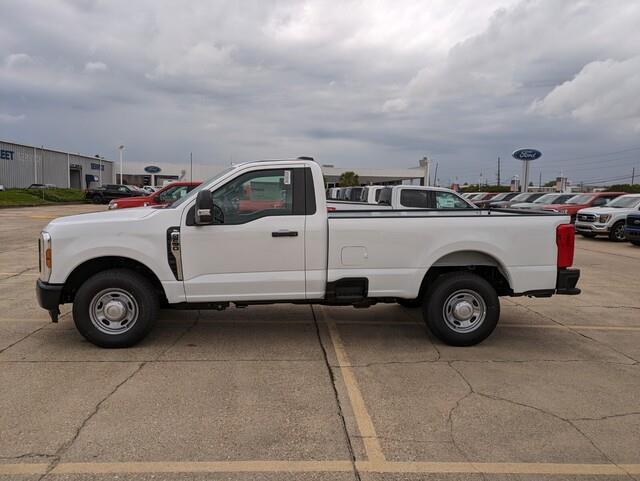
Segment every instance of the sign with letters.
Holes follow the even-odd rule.
[[[513,158],[524,161],[530,161],[539,159],[542,155],[542,153],[535,149],[523,148],[517,150],[512,153]]]
[[[144,171],[147,173],[154,174],[161,172],[161,167],[151,165],[149,166],[144,167]]]
[[[3,150],[0,150],[0,159],[7,160],[14,160],[14,151],[1,149]]]

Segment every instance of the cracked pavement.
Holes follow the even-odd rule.
[[[88,344],[75,330],[67,305],[58,325],[49,323],[45,312],[37,307],[33,290],[37,272],[35,236],[59,207],[1,210],[0,265],[0,463],[45,465],[42,472],[4,477],[0,479],[384,479],[509,480],[640,479],[638,474],[614,476],[459,473],[377,473],[357,469],[368,454],[341,370],[347,367],[353,372],[384,456],[390,462],[533,463],[609,464],[621,467],[640,463],[640,278],[640,248],[605,241],[578,239],[575,265],[582,269],[582,295],[546,299],[502,298],[502,317],[496,332],[480,346],[459,349],[443,345],[425,331],[419,311],[383,304],[367,309],[289,305],[253,307],[223,311],[162,311],[156,330],[140,345],[127,350],[103,350]],[[249,460],[346,461],[350,467],[336,472],[180,474],[59,474],[55,467],[69,463],[244,461]],[[349,365],[339,363],[327,323],[336,325]],[[90,210],[96,206],[72,206],[73,213]]]

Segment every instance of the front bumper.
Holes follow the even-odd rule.
[[[36,294],[39,306],[49,311],[50,314],[53,321],[56,322],[59,314],[59,306],[61,303],[63,285],[59,284],[52,284],[44,282],[38,278],[36,285]]]
[[[575,225],[576,232],[580,233],[581,232],[599,234],[609,234],[609,227],[607,224],[603,224],[589,223],[577,221]]]
[[[636,241],[640,241],[640,230],[636,229],[631,229],[627,228],[625,228],[625,237],[629,240]]]
[[[580,276],[580,270],[571,268],[558,269],[556,288],[556,294],[567,295],[575,295],[580,294],[581,290],[576,286]]]

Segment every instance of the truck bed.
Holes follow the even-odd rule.
[[[556,227],[570,222],[567,215],[500,209],[448,209],[426,210],[379,211],[371,210],[335,211],[328,214],[329,240],[327,282],[348,278],[368,278],[368,296],[373,297],[408,297],[412,294],[417,295],[421,281],[430,267],[452,265],[486,265],[498,267],[515,295],[545,289],[555,284],[557,273]]]

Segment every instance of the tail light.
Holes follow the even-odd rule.
[[[574,255],[575,233],[575,227],[571,224],[562,224],[557,227],[556,233],[557,255],[557,264],[558,268],[566,268],[572,266]]]
[[[329,207],[328,205],[327,210],[328,212],[332,212],[338,210],[334,207]]]

